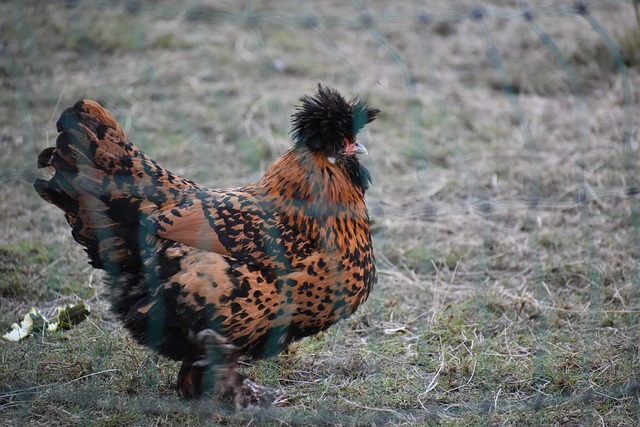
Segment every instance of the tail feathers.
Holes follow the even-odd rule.
[[[181,203],[189,191],[200,187],[190,181],[177,177],[146,156],[140,149],[128,142],[124,133],[110,112],[94,101],[83,100],[63,112],[56,125],[59,132],[55,147],[48,147],[39,154],[37,163],[38,167],[49,169],[53,176],[49,180],[37,179],[34,184],[36,191],[43,199],[64,211],[75,240],[85,247],[92,264],[97,268],[131,270],[140,267],[139,247],[147,232],[139,226],[145,216],[162,208]]]
[[[138,252],[139,244],[135,220],[131,224],[116,222],[109,215],[109,208],[98,199],[86,194],[81,197],[73,197],[59,184],[59,180],[53,178],[48,181],[41,179],[35,181],[34,186],[37,192],[43,199],[64,211],[65,217],[71,228],[73,238],[84,247],[90,260],[90,264],[96,268],[109,270],[117,273],[118,270],[125,271],[137,269],[141,262]],[[132,209],[133,219],[137,216],[138,212]]]

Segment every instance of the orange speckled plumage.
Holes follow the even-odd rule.
[[[319,85],[316,97],[305,97],[293,118],[294,147],[277,160],[256,183],[233,189],[210,189],[170,173],[129,142],[112,115],[95,101],[80,101],[63,113],[57,125],[60,133],[55,146],[42,151],[37,164],[54,172],[51,180],[36,180],[35,187],[42,198],[64,210],[74,238],[85,247],[92,266],[106,270],[114,310],[136,339],[168,357],[184,361],[178,383],[182,394],[192,396],[201,394],[201,382],[213,350],[258,358],[276,354],[293,340],[316,333],[353,313],[367,297],[376,278],[368,215],[364,200],[370,177],[354,154],[356,133],[379,112],[356,100],[348,102],[336,91]],[[236,357],[231,355],[216,366],[230,366],[232,372]],[[239,384],[238,379],[229,374],[228,390]]]

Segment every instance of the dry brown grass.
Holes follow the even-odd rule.
[[[25,2],[0,3],[0,275],[0,328],[5,329],[34,304],[44,309],[82,297],[95,309],[89,321],[68,333],[0,346],[0,413],[13,424],[198,425],[212,421],[235,424],[370,424],[637,425],[639,209],[637,195],[626,195],[637,184],[638,26],[628,2],[606,1],[589,6],[590,16],[612,37],[628,66],[628,81],[621,78],[610,49],[586,19],[572,12],[573,2],[545,1],[534,18],[566,60],[566,67],[520,14],[515,1],[485,3],[487,16],[479,21],[470,18],[475,3],[427,2],[430,21],[422,25],[413,2],[248,3],[203,1],[192,7],[168,2]],[[289,145],[288,122],[295,101],[319,81],[351,94],[359,94],[384,111],[363,137],[371,155],[365,160],[375,179],[367,200],[374,223],[380,279],[372,298],[351,318],[324,334],[301,341],[282,357],[246,368],[249,374],[288,393],[287,406],[259,413],[227,414],[204,403],[180,401],[172,388],[177,366],[135,345],[108,314],[99,273],[87,268],[82,251],[73,243],[60,213],[37,198],[31,187],[37,153],[55,139],[55,120],[62,110],[79,98],[99,99],[115,112],[132,141],[173,171],[217,188],[254,181]],[[295,26],[296,18],[314,16],[317,26]],[[514,98],[503,90],[506,77],[518,93]],[[625,83],[631,84],[631,100],[625,102]]]

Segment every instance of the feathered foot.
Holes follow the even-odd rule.
[[[177,387],[180,394],[189,398],[197,398],[210,393],[233,405],[237,409],[267,407],[273,403],[277,396],[275,390],[260,386],[237,372],[237,363],[239,355],[239,350],[221,335],[210,329],[205,329],[197,334],[194,338],[194,342],[202,349],[202,358],[192,361],[184,360],[179,373]]]

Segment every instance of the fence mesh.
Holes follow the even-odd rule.
[[[172,171],[212,187],[232,187],[256,180],[290,145],[289,118],[298,99],[321,82],[350,96],[358,94],[383,112],[361,137],[371,154],[364,160],[375,179],[366,199],[372,219],[380,279],[369,301],[353,317],[320,336],[306,339],[280,358],[245,366],[251,376],[286,392],[285,405],[259,414],[216,414],[216,421],[306,424],[423,424],[429,422],[479,424],[634,425],[639,422],[637,387],[640,230],[637,173],[637,99],[640,29],[637,1],[479,1],[228,2],[64,1],[7,1],[0,4],[1,141],[3,234],[0,240],[2,326],[8,327],[31,305],[49,308],[81,298],[89,301],[97,315],[85,326],[60,334],[0,346],[0,410],[15,424],[98,423],[133,424],[202,422],[213,418],[207,403],[183,403],[172,389],[176,366],[133,344],[108,313],[104,289],[69,236],[62,215],[42,203],[31,190],[37,153],[55,139],[55,121],[62,110],[80,98],[98,99],[113,111],[132,141]]]

